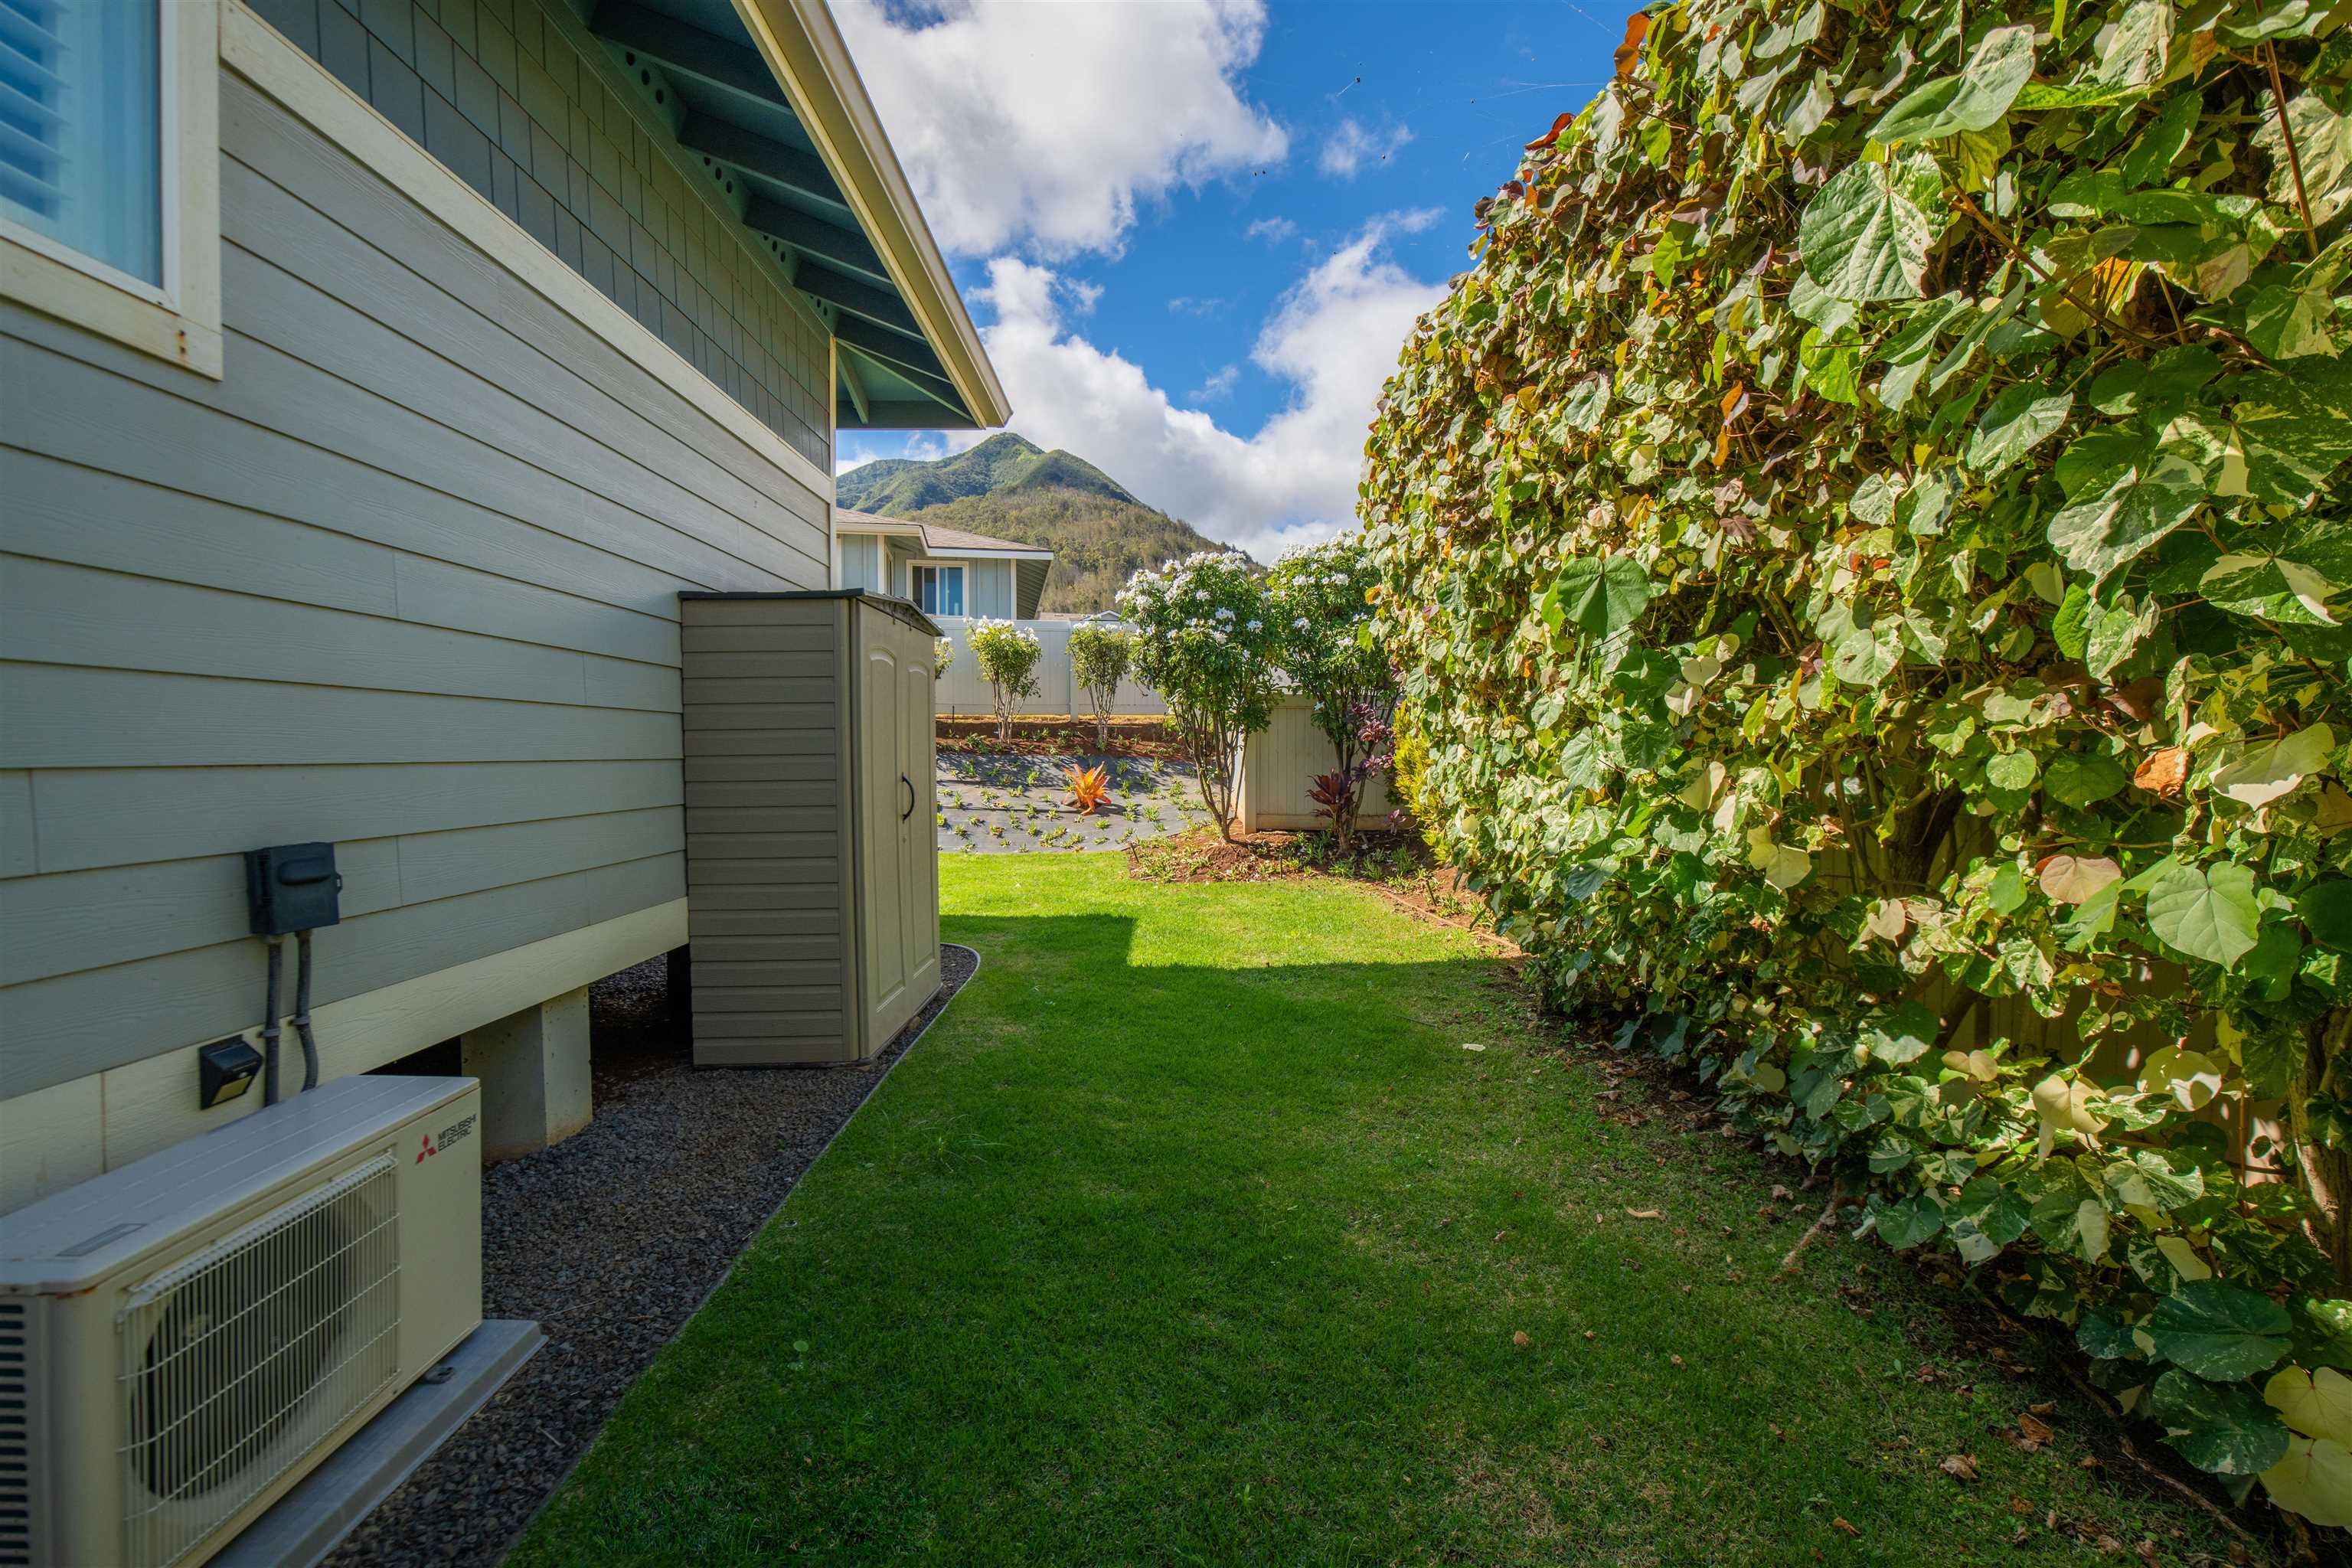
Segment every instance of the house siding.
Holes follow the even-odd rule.
[[[843,587],[865,589],[879,593],[890,592],[884,574],[883,554],[877,536],[867,534],[844,534],[841,540]]]
[[[830,468],[833,429],[830,344],[824,327],[792,298],[780,261],[736,225],[748,198],[728,171],[677,150],[672,141],[677,105],[656,102],[582,26],[582,6],[530,0],[246,0],[255,11],[761,420],[821,468]]]
[[[1003,619],[1013,618],[1014,612],[1013,576],[1013,562],[999,560],[973,560],[966,563],[970,587],[971,610],[974,616]]]
[[[239,851],[267,843],[333,840],[345,879],[341,923],[317,935],[319,1009],[536,943],[616,966],[667,946],[654,912],[685,898],[677,592],[825,586],[831,498],[815,493],[241,79],[221,78],[225,376],[215,383],[12,304],[0,312],[0,1210],[89,1173],[92,1147],[115,1164],[251,1106],[196,1114],[194,1069],[155,1072],[158,1059],[257,1024],[265,950],[247,934]],[[437,991],[381,1023],[375,1061],[481,1024]],[[116,1077],[139,1074],[145,1103],[118,1104]],[[572,941],[593,928],[620,932],[627,950]],[[507,977],[501,1011],[537,1001]]]

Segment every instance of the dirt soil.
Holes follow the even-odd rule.
[[[995,717],[984,715],[938,717],[937,743],[940,752],[977,752],[1055,756],[1123,756],[1171,761],[1182,759],[1182,752],[1169,723],[1161,717],[1114,717],[1109,722],[1109,746],[1107,752],[1097,747],[1096,721],[1090,716],[1042,716],[1015,719],[1010,741],[997,740]]]

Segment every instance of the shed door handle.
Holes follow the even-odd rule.
[[[899,819],[903,822],[910,818],[918,801],[918,794],[910,779],[902,773],[901,781],[907,791],[908,804]]]

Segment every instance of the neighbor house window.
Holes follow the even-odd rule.
[[[964,566],[919,563],[911,568],[913,596],[919,606],[928,615],[959,616],[965,614],[965,571]]]
[[[8,294],[45,311],[212,374],[219,374],[217,141],[218,6],[211,0],[0,0],[0,239]]]

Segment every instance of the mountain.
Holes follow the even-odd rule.
[[[1111,608],[1114,595],[1135,571],[1222,545],[1146,504],[1094,466],[1066,451],[1044,449],[1009,431],[955,456],[932,461],[882,458],[839,476],[836,500],[842,508],[904,519],[916,517],[959,529],[1053,549],[1057,552],[1041,608],[1081,613]]]
[[[963,499],[1023,490],[1067,489],[1131,505],[1141,505],[1135,497],[1093,466],[1062,450],[1045,451],[1019,435],[1005,431],[960,454],[939,460],[881,459],[843,474],[837,484],[837,504],[855,510],[903,518],[914,511]]]

